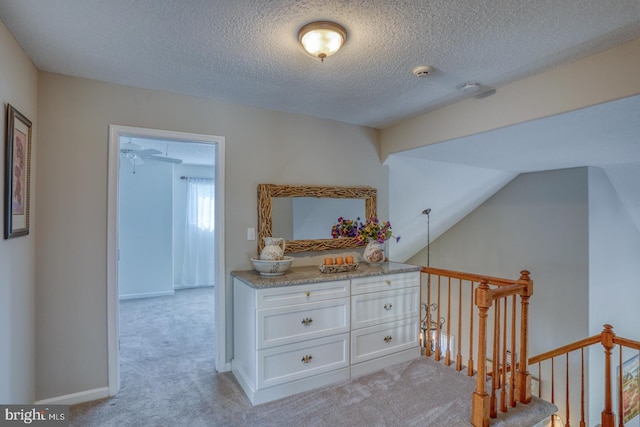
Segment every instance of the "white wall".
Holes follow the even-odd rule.
[[[183,264],[186,223],[187,189],[187,181],[179,178],[183,176],[204,178],[214,178],[215,170],[213,166],[206,166],[182,164],[174,165],[173,182],[173,286],[178,288],[182,286],[182,268]]]
[[[395,236],[401,236],[402,240],[397,244],[389,245],[389,256],[391,260],[403,262],[409,259],[425,247],[429,236],[432,242],[439,236],[462,219],[518,175],[516,173],[428,160],[403,153],[390,156],[385,163],[389,168],[390,186],[393,190],[390,194],[390,218]],[[421,213],[426,209],[432,209],[433,214],[429,218],[430,227],[428,236],[427,217]]]
[[[637,297],[640,297],[640,231],[636,228],[605,173],[601,168],[589,167],[589,252],[590,282],[589,333],[593,335],[601,332],[604,323],[613,324],[616,334],[640,341],[640,311]]]
[[[173,293],[173,197],[172,192],[173,164],[148,160],[142,165],[135,166],[125,158],[120,162],[119,181],[119,236],[118,291],[121,299],[166,295]]]
[[[636,228],[605,172],[601,168],[591,167],[588,174],[589,186],[589,335],[595,335],[601,332],[605,323],[613,325],[615,333],[620,336],[640,341],[640,311],[639,307],[640,295],[640,231]],[[603,380],[604,372],[603,367],[604,355],[602,345],[594,346],[590,354],[589,372],[590,384],[589,404],[591,420],[599,420],[604,403]],[[617,348],[614,352],[614,369],[620,364]],[[622,355],[624,361],[631,357],[631,352],[627,352]],[[617,393],[617,385],[612,389]],[[618,375],[614,371],[613,379]]]
[[[36,168],[38,132],[37,97],[38,71],[0,20],[0,126],[2,146],[4,148],[6,123],[6,103],[10,104],[32,122],[31,164],[30,223],[30,235],[0,241],[0,404],[28,404],[34,402],[35,388],[35,313],[36,308],[35,293],[36,274],[35,270],[37,221],[36,206],[37,177]],[[0,167],[4,181],[5,148],[0,150]],[[2,209],[0,225],[4,227],[4,209]]]
[[[328,185],[368,185],[378,189],[378,212],[383,219],[388,217],[388,174],[379,157],[378,131],[342,123],[169,93],[121,86],[49,73],[40,72],[38,100],[40,133],[47,136],[40,144],[39,155],[48,161],[38,164],[39,186],[38,210],[40,214],[37,268],[39,272],[38,299],[47,302],[37,314],[36,325],[41,336],[48,337],[38,349],[36,396],[38,400],[105,387],[107,383],[106,247],[108,130],[110,124],[124,125],[221,136],[225,137],[226,176],[225,213],[226,307],[232,306],[229,271],[252,268],[249,259],[257,254],[257,241],[247,241],[247,227],[257,227],[257,185],[261,183]],[[298,265],[319,263],[324,254],[301,254],[293,264]],[[227,313],[227,361],[232,358],[231,309]]]

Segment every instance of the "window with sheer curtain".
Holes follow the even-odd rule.
[[[214,254],[215,194],[215,187],[213,179],[197,178],[187,178],[186,228],[181,287],[214,286]]]

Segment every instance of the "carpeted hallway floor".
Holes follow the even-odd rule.
[[[121,302],[121,391],[114,397],[71,407],[71,426],[137,426],[195,427],[202,426],[295,426],[299,427],[316,426],[410,426],[469,427],[471,395],[475,381],[425,357],[355,379],[253,407],[230,372],[216,373],[214,369],[214,288],[177,291],[174,296],[125,301]],[[535,400],[528,411],[522,411],[522,405],[515,409],[516,416],[492,421],[492,425],[520,427],[533,425],[554,411],[551,405]]]

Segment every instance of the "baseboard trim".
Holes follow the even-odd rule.
[[[109,395],[109,387],[102,387],[94,389],[56,397],[37,401],[34,404],[40,405],[53,404],[72,405],[91,401],[108,397]]]
[[[168,291],[152,292],[144,293],[124,294],[119,296],[119,300],[124,300],[144,298],[175,295],[174,294],[174,290],[173,290]]]
[[[174,285],[174,290],[198,289],[203,288],[214,288],[216,284],[212,283],[211,284],[191,285]]]
[[[220,366],[219,367],[216,363],[216,371],[219,372],[227,372],[232,370],[232,363],[230,362],[225,362],[225,363]]]

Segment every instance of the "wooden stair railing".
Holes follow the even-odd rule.
[[[509,406],[516,407],[516,402],[529,403],[531,399],[531,378],[527,370],[528,316],[529,299],[533,293],[533,282],[528,271],[522,271],[519,280],[512,280],[428,267],[422,267],[422,273],[426,275],[426,314],[421,324],[426,356],[433,356],[435,360],[442,360],[442,335],[445,337],[444,363],[449,366],[452,362],[452,320],[456,323],[457,329],[455,362],[457,371],[463,370],[463,346],[467,353],[467,375],[472,376],[476,374],[476,389],[472,396],[472,425],[476,427],[489,427],[491,418],[497,417],[498,410],[506,413]],[[437,311],[437,322],[431,319],[430,310]],[[468,317],[462,309],[464,303],[469,304]],[[490,373],[487,377],[487,363],[490,359],[491,363]],[[488,335],[487,330],[492,319],[493,330]],[[452,311],[452,303],[457,299],[457,308]],[[442,308],[442,298],[446,299],[446,309]],[[520,300],[519,311],[517,301],[518,296]],[[441,329],[446,324],[446,333]],[[444,298],[441,287],[445,287]],[[491,378],[490,384],[485,380]]]
[[[529,361],[529,366],[538,365],[538,378],[542,378],[541,362],[550,361],[550,401],[555,404],[555,359],[564,357],[565,371],[566,369],[565,384],[564,405],[565,409],[564,420],[565,427],[571,427],[570,399],[571,391],[578,387],[575,381],[569,382],[569,354],[579,351],[580,363],[579,369],[580,373],[579,389],[580,397],[580,411],[579,426],[583,427],[587,425],[585,417],[585,363],[584,350],[595,344],[601,344],[604,349],[604,402],[600,422],[602,427],[614,427],[616,416],[613,410],[612,373],[612,356],[615,346],[619,346],[618,396],[617,396],[619,416],[618,427],[624,427],[624,422],[621,416],[623,412],[622,404],[623,400],[622,395],[623,389],[622,385],[623,349],[634,349],[640,351],[640,342],[616,336],[611,325],[605,324],[603,330],[600,334],[580,340],[539,355],[531,357]],[[540,388],[539,397],[547,398]],[[571,387],[572,383],[575,387]]]

